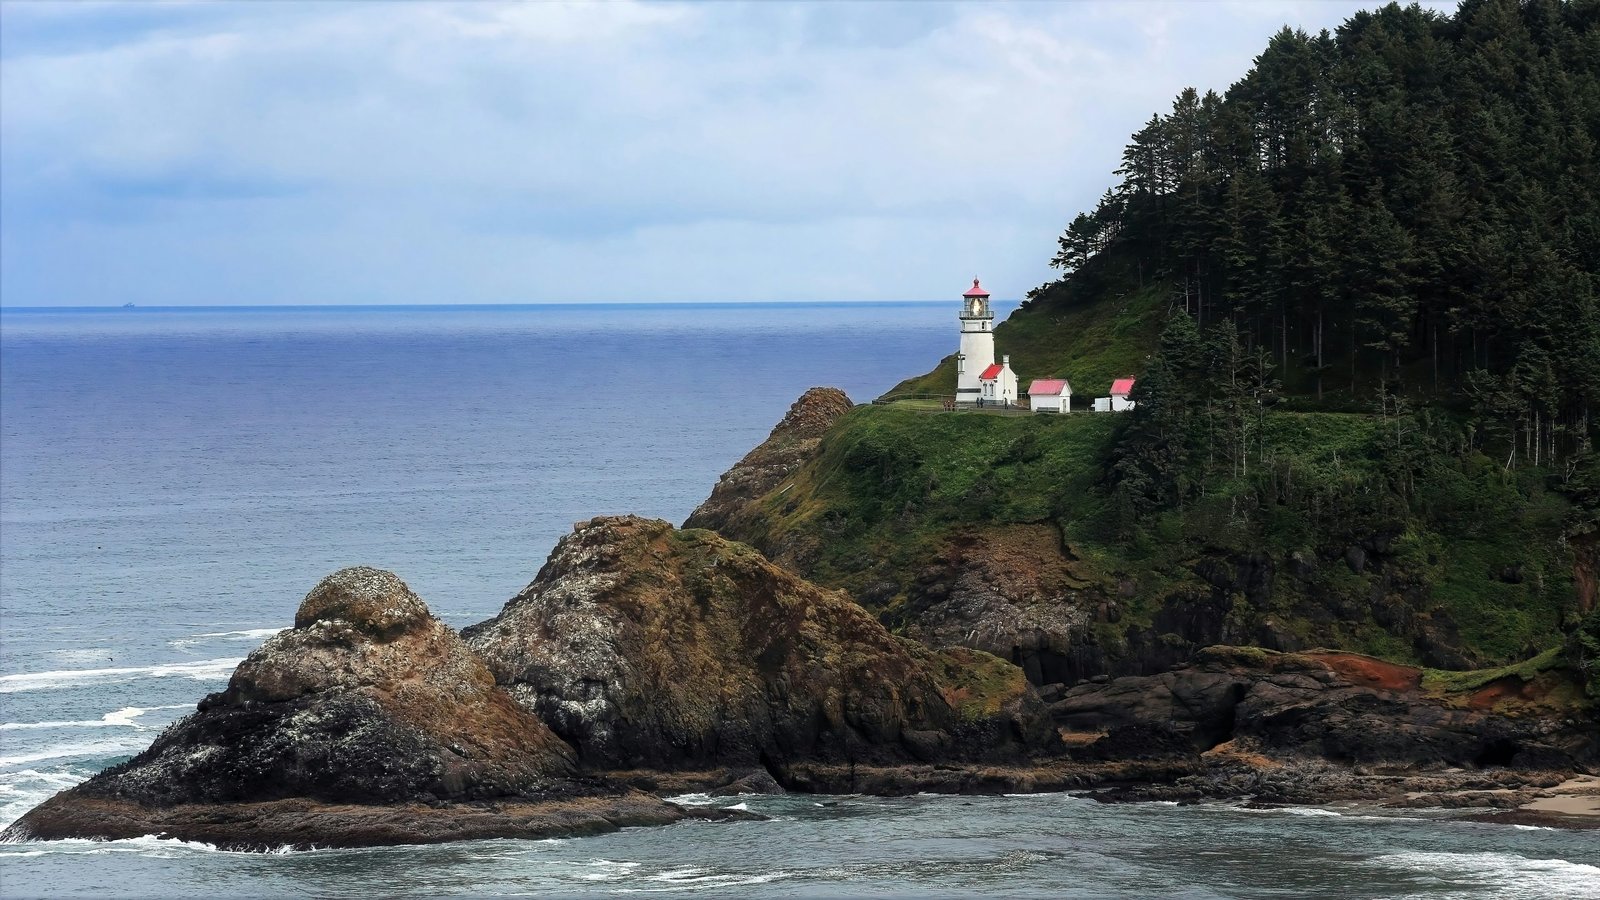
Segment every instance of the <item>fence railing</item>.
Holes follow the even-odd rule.
[[[987,402],[981,406],[965,404],[958,405],[955,396],[946,394],[902,393],[878,398],[871,401],[873,405],[890,406],[919,412],[950,412],[994,414],[1004,415],[1009,414],[1021,415],[1032,413],[1025,401],[1008,405],[998,405],[992,402]]]

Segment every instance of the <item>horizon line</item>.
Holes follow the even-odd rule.
[[[103,312],[126,311],[223,310],[401,309],[489,309],[626,306],[631,307],[758,306],[809,306],[824,305],[847,306],[924,305],[960,304],[960,297],[952,299],[855,300],[655,300],[633,301],[547,301],[488,303],[326,303],[304,304],[177,304],[155,305],[65,305],[53,306],[0,304],[0,311],[22,312],[63,311],[90,311]]]

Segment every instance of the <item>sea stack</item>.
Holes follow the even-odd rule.
[[[6,838],[127,838],[153,834],[241,849],[417,843],[477,837],[542,836],[675,821],[684,811],[654,798],[578,776],[572,749],[496,686],[488,670],[397,576],[381,570],[359,567],[339,570],[319,583],[300,604],[294,627],[269,639],[237,668],[226,690],[204,698],[196,712],[170,726],[146,752],[50,799],[11,826]]]

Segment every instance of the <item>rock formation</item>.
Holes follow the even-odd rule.
[[[812,456],[822,437],[853,405],[846,393],[835,388],[815,387],[808,390],[796,401],[765,441],[751,451],[721,477],[708,498],[686,520],[684,528],[708,528],[730,534],[740,531],[733,523],[749,518],[748,505],[778,487]]]
[[[1172,785],[1136,790],[1135,796],[1171,799],[1261,794],[1263,772],[1270,772],[1271,797],[1313,803],[1351,790],[1352,767],[1368,773],[1416,773],[1453,768],[1469,771],[1505,766],[1525,770],[1578,771],[1600,763],[1600,742],[1569,678],[1555,671],[1526,680],[1514,673],[1468,689],[1426,683],[1423,670],[1349,653],[1329,651],[1278,653],[1252,648],[1209,647],[1193,663],[1168,672],[1085,683],[1066,690],[1050,707],[1081,759],[1126,759],[1152,755],[1201,756],[1208,771]]]
[[[159,834],[235,847],[356,845],[603,830],[622,824],[675,821],[684,812],[653,798],[579,777],[572,749],[502,691],[479,659],[393,574],[369,568],[349,568],[327,577],[308,594],[295,617],[295,627],[269,639],[237,668],[226,690],[204,698],[197,712],[172,725],[145,752],[49,800],[14,824],[9,837],[125,837]]]
[[[619,516],[592,520],[561,540],[537,578],[494,619],[468,629],[464,635],[509,693],[572,744],[586,765],[609,768],[673,768],[764,763],[775,768],[796,760],[880,761],[1016,756],[1052,740],[1041,703],[1016,668],[988,655],[964,650],[942,655],[891,633],[841,592],[824,590],[771,563],[753,549],[702,530],[675,530],[666,522]]]

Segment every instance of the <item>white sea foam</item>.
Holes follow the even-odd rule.
[[[1280,808],[1274,811],[1293,816],[1328,818],[1343,818],[1344,815],[1336,811],[1313,807],[1296,807],[1292,806]]]
[[[194,662],[133,667],[51,671],[0,676],[0,694],[52,690],[98,684],[153,678],[179,677],[205,681],[226,679],[242,660],[239,656]]]
[[[688,793],[682,795],[666,798],[668,802],[685,806],[701,806],[710,804],[716,802],[717,799],[705,793]]]
[[[1232,802],[1198,804],[1196,808],[1204,810],[1234,812],[1265,815],[1283,815],[1313,818],[1350,818],[1346,814],[1324,808],[1295,806],[1248,806]]]
[[[202,633],[169,641],[169,645],[180,647],[186,647],[206,641],[213,640],[231,640],[235,641],[256,640],[261,640],[277,634],[284,629],[280,628],[257,628],[232,631]]]
[[[589,868],[599,870],[579,873],[575,876],[580,880],[597,882],[618,880],[626,877],[640,864],[636,862],[616,861],[601,858],[591,860],[584,865]]]
[[[23,857],[58,854],[63,855],[96,855],[116,853],[133,853],[160,858],[172,858],[189,853],[224,853],[212,844],[147,835],[137,838],[109,841],[70,839],[27,843],[25,850],[8,848],[0,849],[0,858],[15,856]]]
[[[131,739],[109,739],[52,745],[41,749],[14,755],[0,756],[0,767],[53,760],[128,755],[143,748],[147,742],[142,736],[130,735]]]
[[[1446,883],[1461,884],[1490,889],[1496,897],[1511,900],[1539,898],[1543,900],[1565,900],[1571,898],[1593,898],[1600,894],[1600,867],[1558,859],[1531,858],[1511,853],[1464,853],[1409,851],[1381,856],[1365,861],[1366,865],[1404,870],[1432,876]]]
[[[138,729],[149,729],[154,727],[133,721],[148,712],[190,708],[193,704],[180,704],[149,707],[127,707],[107,713],[98,720],[72,720],[19,723],[0,723],[0,731],[69,728],[117,727],[130,727]]]
[[[643,880],[661,883],[666,886],[657,888],[641,887],[617,889],[621,893],[642,893],[736,887],[762,884],[781,879],[791,877],[791,873],[782,871],[758,874],[713,873],[698,867],[679,867],[648,876]]]
[[[728,810],[747,811],[749,810],[748,803],[744,802],[739,802],[741,803],[734,804],[724,808]]]

